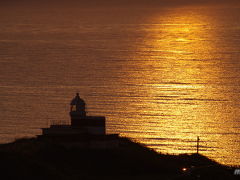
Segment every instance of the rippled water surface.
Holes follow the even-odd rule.
[[[121,8],[45,8],[9,8],[1,8],[0,17],[0,137],[1,143],[12,141],[16,138],[28,136],[34,136],[41,133],[40,128],[47,127],[52,123],[69,123],[69,102],[74,97],[76,92],[80,92],[80,96],[86,100],[89,115],[103,115],[107,117],[107,133],[118,133],[136,140],[159,152],[172,154],[185,153],[192,153],[196,151],[196,138],[200,137],[200,152],[224,164],[240,165],[240,100],[240,8],[230,8],[181,7],[148,9],[138,8],[133,9]]]

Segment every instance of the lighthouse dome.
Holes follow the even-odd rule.
[[[71,105],[75,105],[80,104],[78,105],[82,104],[81,105],[85,104],[85,101],[84,100],[80,98],[79,93],[76,93],[76,94],[75,98],[73,98],[70,104]]]
[[[75,97],[75,99],[74,97],[70,103],[71,109],[70,108],[71,112],[75,111],[80,113],[80,111],[82,115],[86,115],[86,111],[85,110],[86,104],[84,100],[80,98],[79,93],[77,93]]]

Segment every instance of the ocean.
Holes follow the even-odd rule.
[[[88,115],[106,115],[107,133],[118,133],[122,136],[129,138],[161,153],[175,154],[186,153],[195,153],[197,137],[200,137],[200,153],[209,157],[221,163],[229,165],[240,165],[240,100],[240,6],[186,6],[138,7],[116,6],[112,7],[46,6],[32,8],[20,6],[0,6],[0,143],[10,142],[23,137],[32,137],[41,134],[41,129],[55,123],[70,123],[69,111],[71,100],[78,91],[81,97],[86,101]]]

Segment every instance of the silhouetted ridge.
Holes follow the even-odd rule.
[[[116,178],[133,179],[130,177],[149,178],[148,177],[162,179],[166,178],[179,179],[188,179],[194,177],[194,173],[199,172],[203,173],[210,167],[215,170],[218,174],[210,173],[205,177],[217,177],[221,176],[230,179],[236,178],[233,174],[233,169],[219,164],[211,160],[204,156],[198,154],[186,155],[169,155],[159,154],[156,152],[126,138],[119,138],[119,148],[111,149],[89,149],[76,147],[68,148],[54,141],[46,139],[36,139],[22,139],[8,144],[0,145],[0,152],[2,175],[8,179],[69,179],[109,179]],[[189,168],[192,167],[192,173],[185,174],[182,170],[183,167]],[[220,176],[219,171],[221,171]]]

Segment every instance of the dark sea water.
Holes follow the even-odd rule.
[[[116,8],[50,7],[0,7],[0,142],[5,143],[21,137],[31,137],[42,133],[40,128],[46,127],[54,123],[69,123],[69,103],[77,91],[86,102],[89,115],[103,115],[107,117],[107,133],[118,133],[148,146],[159,152],[173,154],[196,152],[196,138],[200,136],[200,153],[212,158],[221,163],[232,165],[240,165],[240,18],[240,7],[214,7],[194,6],[142,8]]]

